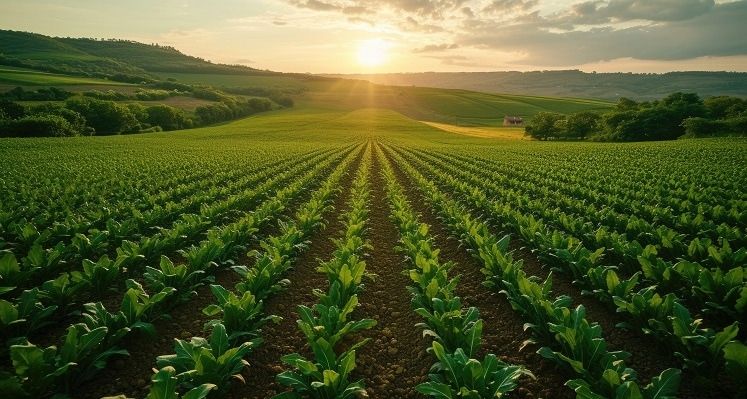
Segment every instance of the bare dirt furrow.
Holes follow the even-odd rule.
[[[421,329],[414,326],[419,321],[418,317],[411,309],[411,296],[406,287],[411,284],[409,278],[403,274],[404,266],[402,256],[394,251],[398,243],[399,232],[389,218],[390,211],[384,189],[384,180],[380,174],[381,164],[377,156],[373,158],[371,176],[371,198],[368,236],[373,247],[367,260],[367,271],[377,275],[375,280],[366,282],[364,291],[359,294],[360,306],[357,312],[358,316],[376,319],[378,323],[374,328],[361,334],[364,337],[372,338],[370,342],[358,351],[356,375],[365,381],[369,397],[375,399],[399,398],[403,399],[420,397],[413,388],[425,380],[433,360],[426,352],[428,341],[423,338]]]
[[[121,345],[129,350],[129,356],[112,362],[93,379],[76,388],[75,397],[83,399],[96,399],[106,396],[123,394],[129,397],[146,397],[150,386],[153,370],[156,366],[156,357],[173,353],[174,339],[178,338],[187,340],[194,336],[204,336],[210,333],[205,331],[204,324],[212,318],[202,314],[202,309],[215,302],[208,283],[196,289],[197,295],[188,302],[179,305],[169,312],[169,317],[155,321],[156,337],[137,335],[128,336]],[[231,289],[239,282],[240,276],[228,268],[215,273],[215,283]],[[279,220],[286,220],[291,217],[298,207],[311,197],[311,190],[307,190],[287,204]],[[271,236],[279,231],[277,222],[273,222],[262,228],[256,235],[257,239],[253,240],[245,252],[259,249],[260,238]],[[254,259],[242,254],[235,264],[251,265]],[[175,256],[172,260],[176,263],[183,262],[182,256]],[[111,302],[111,308],[118,308],[119,302]]]
[[[412,181],[403,172],[395,162],[391,159],[396,175],[403,187],[414,209],[421,215],[420,220],[431,227],[430,233],[435,239],[436,247],[441,250],[440,257],[442,261],[451,261],[455,264],[451,271],[451,276],[460,275],[460,280],[456,292],[462,299],[465,306],[478,308],[484,323],[482,353],[493,353],[504,361],[525,366],[537,376],[536,380],[528,378],[523,379],[512,397],[523,398],[574,398],[573,391],[563,386],[566,379],[553,363],[548,362],[535,353],[538,347],[530,345],[519,351],[523,343],[529,336],[523,329],[523,320],[513,310],[505,297],[490,290],[482,285],[484,277],[480,271],[481,266],[456,240],[450,237],[450,233]]]
[[[610,350],[621,350],[631,353],[631,357],[625,360],[627,365],[637,371],[639,380],[646,384],[654,377],[667,368],[681,368],[681,363],[672,352],[652,338],[646,336],[639,331],[627,330],[615,327],[619,323],[625,321],[625,317],[610,310],[606,305],[591,297],[581,295],[581,289],[573,284],[568,275],[555,272],[553,276],[553,291],[555,295],[566,295],[572,298],[574,306],[581,304],[585,307],[588,320],[599,323],[603,331]],[[684,370],[679,396],[684,399],[709,398],[729,398],[733,390],[726,381],[715,386],[708,387],[699,383],[697,376],[693,375]],[[542,261],[518,238],[514,238],[511,242],[510,248],[514,253],[514,259],[521,259],[524,263],[524,268],[528,275],[532,275],[544,279],[549,275],[549,269],[543,265]],[[497,234],[501,229],[493,224],[493,232]],[[500,299],[508,305],[506,299]]]
[[[304,336],[297,326],[298,313],[297,305],[311,306],[317,302],[317,298],[311,291],[316,288],[324,289],[327,285],[326,276],[316,270],[320,260],[329,258],[335,248],[332,239],[338,236],[344,225],[339,216],[345,212],[348,206],[350,188],[356,172],[361,165],[363,151],[350,166],[339,186],[341,190],[337,195],[333,204],[334,209],[324,217],[328,222],[326,227],[315,232],[309,239],[309,246],[296,260],[292,269],[286,277],[290,280],[290,284],[285,290],[265,300],[264,313],[281,316],[282,320],[278,324],[270,323],[263,328],[262,335],[265,342],[248,356],[249,365],[242,373],[246,384],[235,383],[226,398],[265,399],[283,391],[283,387],[275,382],[275,376],[285,369],[280,359],[285,355],[293,353],[300,353],[310,357],[310,352]]]

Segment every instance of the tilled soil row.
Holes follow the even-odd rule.
[[[157,332],[157,337],[138,336],[134,335],[126,338],[122,345],[131,353],[128,357],[116,360],[111,363],[92,380],[85,383],[73,392],[74,397],[84,399],[97,399],[103,396],[123,394],[129,397],[137,398],[146,396],[150,387],[153,370],[156,366],[156,357],[173,353],[174,339],[178,338],[187,340],[194,336],[204,336],[209,333],[204,330],[204,324],[212,318],[202,313],[202,309],[214,303],[215,299],[209,287],[210,283],[197,288],[197,295],[188,302],[181,304],[169,312],[170,317],[158,320],[153,323]],[[239,281],[241,276],[229,269],[217,271],[214,282],[231,290]],[[307,190],[290,202],[278,220],[286,219],[292,216],[299,206],[310,198],[312,192]],[[272,223],[257,232],[258,239],[253,240],[245,252],[257,249],[262,238],[271,236],[279,231],[277,223]],[[242,255],[235,264],[251,265],[255,259]],[[177,264],[181,257],[175,257],[171,259]],[[244,375],[249,382],[250,375]],[[118,302],[112,307],[118,308]],[[233,385],[232,391],[237,388]]]
[[[624,316],[608,310],[607,306],[592,297],[582,296],[580,288],[574,285],[571,278],[567,274],[555,272],[553,276],[553,294],[558,295],[566,295],[572,298],[574,306],[581,304],[585,307],[588,320],[599,323],[602,328],[604,337],[608,344],[608,350],[623,350],[632,354],[626,361],[627,365],[637,371],[639,380],[645,385],[662,371],[668,368],[679,368],[681,364],[671,351],[660,345],[652,338],[646,336],[638,331],[626,330],[615,326],[626,320]],[[689,399],[727,398],[732,397],[730,385],[726,380],[716,386],[708,387],[697,383],[697,377],[684,371],[678,398]],[[522,241],[518,238],[511,239],[510,250],[514,251],[514,258],[523,260],[525,273],[544,279],[549,275],[549,271],[529,248],[522,246]],[[502,230],[488,221],[494,232]],[[501,296],[501,301],[511,308],[506,299]],[[431,212],[429,207],[425,206],[426,211]],[[478,271],[479,279],[484,277]]]
[[[332,238],[337,237],[337,232],[343,229],[344,225],[338,216],[347,210],[350,190],[356,172],[361,165],[363,151],[358,157],[349,167],[347,174],[340,183],[341,190],[337,195],[333,204],[334,209],[325,218],[328,222],[326,228],[320,229],[311,235],[309,246],[295,261],[293,268],[287,276],[291,284],[286,289],[267,299],[264,306],[264,314],[282,316],[280,323],[269,323],[263,328],[262,335],[265,342],[248,356],[249,366],[242,371],[246,384],[234,383],[226,398],[265,399],[283,391],[283,387],[275,381],[275,376],[286,368],[280,360],[282,356],[293,353],[300,353],[308,356],[310,352],[305,337],[296,324],[298,318],[297,305],[311,306],[317,302],[317,298],[311,291],[316,288],[325,288],[327,284],[326,276],[316,270],[320,259],[326,259],[330,257],[335,248]]]
[[[512,393],[512,397],[523,398],[575,398],[574,393],[563,385],[567,379],[557,368],[555,364],[545,360],[534,352],[539,348],[535,345],[528,345],[520,351],[520,347],[529,336],[523,329],[524,322],[512,308],[505,297],[490,290],[482,285],[484,277],[480,271],[481,265],[460,246],[458,241],[451,238],[447,228],[412,181],[403,172],[395,162],[391,162],[396,175],[413,207],[420,215],[420,220],[430,226],[430,233],[434,238],[436,247],[440,249],[440,260],[454,262],[450,276],[461,276],[456,291],[466,307],[475,307],[480,311],[480,315],[484,322],[482,351],[481,356],[487,353],[493,353],[505,362],[524,366],[536,375],[536,380],[526,377],[521,380],[518,389]]]
[[[411,308],[411,296],[406,287],[410,285],[410,278],[402,273],[405,269],[402,256],[394,251],[399,239],[399,233],[389,218],[390,210],[384,188],[384,180],[380,173],[382,167],[379,158],[375,156],[372,163],[371,180],[371,198],[368,236],[373,247],[367,260],[367,272],[376,274],[375,280],[366,282],[364,290],[359,294],[360,306],[356,313],[357,318],[367,317],[377,320],[377,326],[362,333],[362,337],[371,338],[370,342],[358,350],[356,376],[364,379],[369,397],[375,399],[396,398],[400,399],[421,397],[415,390],[415,386],[425,381],[433,360],[426,352],[428,341],[422,337],[422,331],[414,325],[420,320]]]

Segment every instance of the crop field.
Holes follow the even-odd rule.
[[[20,139],[0,140],[0,398],[44,398],[57,394],[82,399],[121,395],[130,398],[428,398],[744,398],[747,364],[747,139],[708,139],[645,143],[539,142],[498,134],[481,137],[438,129],[394,111],[377,108],[346,110],[303,107],[270,112],[215,127],[129,136]]]

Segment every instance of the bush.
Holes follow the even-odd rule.
[[[562,132],[558,131],[558,125],[562,123],[565,120],[566,116],[560,113],[546,112],[540,112],[530,119],[525,128],[525,134],[537,139],[544,140],[551,138],[562,136]]]
[[[5,137],[66,137],[79,135],[79,131],[74,128],[65,118],[55,115],[31,115],[16,119],[8,119],[0,121],[0,136]]]
[[[27,111],[25,107],[21,104],[16,103],[12,101],[4,100],[0,100],[0,111],[4,116],[4,118],[11,119],[17,119],[22,117],[26,115]]]
[[[82,115],[87,121],[89,126],[95,129],[97,134],[118,134],[139,131],[141,127],[139,121],[127,106],[118,104],[112,101],[108,101],[77,97],[69,100],[65,103],[66,107],[75,111]]]
[[[153,126],[159,126],[164,130],[177,130],[192,127],[192,121],[188,119],[183,111],[166,105],[156,105],[147,108],[147,123]]]
[[[729,136],[743,136],[747,135],[747,116],[736,117],[736,118],[713,120],[699,117],[689,118],[682,122],[686,133],[683,138],[702,137]]]
[[[27,91],[20,87],[15,88],[2,94],[0,98],[16,101],[63,101],[74,95],[71,92],[53,87],[47,88],[41,88],[34,91]]]
[[[92,133],[88,127],[86,119],[79,113],[75,111],[58,104],[47,103],[31,108],[29,113],[33,115],[51,115],[60,116],[70,123],[73,129],[79,133],[75,135],[82,135],[84,134],[89,135]]]

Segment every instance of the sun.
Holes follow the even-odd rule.
[[[367,40],[360,43],[357,56],[359,64],[366,67],[375,67],[380,66],[387,62],[388,58],[388,44],[384,41],[380,39],[370,39],[372,40]]]

